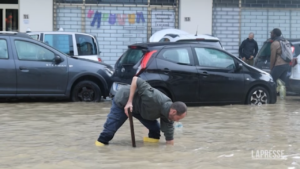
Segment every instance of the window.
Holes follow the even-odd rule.
[[[144,54],[143,54],[142,50],[138,49],[128,49],[121,58],[119,62],[119,64],[124,65],[134,65],[142,58]]]
[[[163,51],[162,58],[163,58],[170,61],[177,63],[186,64],[191,64],[189,54],[188,49],[181,49],[175,48],[177,49],[173,48],[175,49],[165,49],[167,50]]]
[[[201,48],[195,48],[196,53],[199,63],[200,66],[208,67],[212,67],[230,69],[234,69],[235,67],[235,63],[232,57],[225,53],[221,51],[215,49]]]
[[[21,41],[15,41],[16,48],[19,60],[25,60],[42,61],[53,61],[55,54],[47,49],[45,48],[29,42]]]
[[[8,59],[8,53],[6,40],[2,39],[0,39],[0,59]]]
[[[168,38],[163,38],[158,42],[170,42],[170,39]]]
[[[34,35],[29,35],[30,37],[36,40],[40,39],[39,38],[39,35],[37,34],[32,34]]]
[[[270,61],[271,50],[270,46],[271,48],[271,43],[267,42],[268,43],[264,43],[264,44],[260,50],[259,51],[257,56],[259,60],[263,61],[267,60]]]
[[[58,50],[68,55],[73,56],[74,54],[73,48],[73,44],[72,35],[62,34],[45,34],[44,42],[49,45]]]
[[[79,56],[86,55],[97,55],[97,44],[95,40],[95,39],[90,36],[83,35],[77,34],[74,36],[76,37],[76,41],[78,50],[78,54]]]

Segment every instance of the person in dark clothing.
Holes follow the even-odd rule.
[[[104,129],[95,143],[96,146],[102,146],[107,145],[114,136],[117,131],[123,124],[127,120],[128,116],[128,107],[132,113],[133,117],[137,118],[149,131],[148,137],[144,137],[144,142],[158,142],[160,138],[160,129],[164,134],[166,139],[166,143],[172,145],[174,144],[173,137],[174,129],[173,122],[178,121],[186,116],[187,112],[187,106],[182,102],[172,102],[170,98],[158,90],[151,87],[147,82],[142,79],[135,76],[132,81],[131,85],[123,87],[116,93],[112,101],[112,106],[110,112],[106,121],[104,125]],[[156,119],[160,118],[160,126]]]
[[[248,64],[251,65],[253,65],[253,61],[258,51],[258,47],[257,43],[254,39],[254,34],[252,33],[250,33],[248,38],[247,39],[243,41],[239,48],[239,52],[240,58]]]
[[[277,80],[280,79],[284,82],[286,83],[287,81],[287,74],[290,68],[289,62],[284,61],[281,57],[282,51],[281,46],[279,40],[283,39],[283,37],[281,37],[281,30],[277,28],[275,28],[270,32],[271,34],[271,39],[274,40],[271,45],[270,65],[270,69],[273,79],[277,84]]]

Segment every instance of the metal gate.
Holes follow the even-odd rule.
[[[89,0],[56,0],[54,3],[54,22],[54,29],[62,28],[66,31],[88,33],[97,36],[102,60],[107,63],[113,65],[116,61],[124,52],[127,48],[128,45],[143,42],[147,42],[153,33],[159,30],[167,28],[178,28],[178,0],[166,0],[162,1],[154,0],[113,0],[107,1],[103,0],[99,3]]]

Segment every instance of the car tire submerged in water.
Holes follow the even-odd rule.
[[[259,105],[266,104],[270,103],[270,96],[268,91],[263,87],[256,87],[252,89],[251,90],[248,95],[247,98],[247,104],[255,105]]]
[[[101,99],[101,92],[100,88],[97,84],[93,82],[88,80],[84,80],[76,84],[72,91],[72,97],[71,95],[72,101],[77,102],[83,101],[84,102],[99,102]]]

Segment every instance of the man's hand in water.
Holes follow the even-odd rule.
[[[170,145],[174,145],[174,140],[169,140],[165,142],[167,143],[166,144]]]

